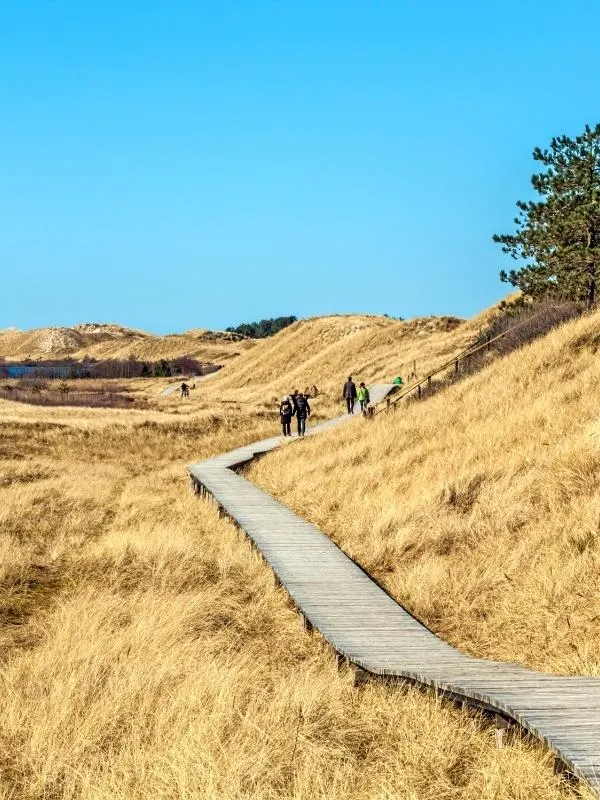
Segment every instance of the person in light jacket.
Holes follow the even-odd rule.
[[[286,395],[282,400],[279,410],[283,436],[291,436],[291,421],[294,409],[290,395]]]

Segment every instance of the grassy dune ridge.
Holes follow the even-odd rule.
[[[174,359],[186,356],[209,362],[220,363],[249,350],[254,346],[255,340],[227,332],[200,329],[162,336],[113,324],[88,323],[69,327],[42,328],[30,330],[0,329],[0,353],[2,357],[13,361],[30,358],[36,360],[70,357],[79,361],[87,356],[99,359],[126,359],[132,357],[142,360]]]
[[[316,634],[304,633],[284,591],[236,528],[188,490],[184,465],[274,433],[273,408],[259,387],[234,400],[221,396],[210,380],[187,401],[153,397],[147,410],[43,408],[0,400],[0,799],[175,798],[420,798],[486,799],[591,797],[587,790],[570,787],[552,774],[550,753],[514,732],[505,750],[495,750],[493,729],[476,714],[466,713],[411,688],[374,684],[355,689],[350,672],[337,669],[333,655]],[[350,430],[321,441],[294,444],[294,459],[310,479],[309,455],[344,443]],[[312,491],[300,511],[313,515],[320,494]],[[354,443],[369,441],[385,423],[377,422],[367,435],[352,433]]]
[[[390,415],[382,415],[372,424],[359,420],[324,440],[306,441],[295,454],[296,470],[303,478],[298,482],[282,467],[287,455],[275,452],[252,467],[252,478],[327,532],[414,613],[449,642],[474,655],[517,661],[536,668],[568,674],[600,675],[600,638],[597,634],[600,606],[598,583],[600,560],[600,430],[598,398],[600,391],[600,313],[566,325],[425,402],[409,405]]]
[[[261,341],[243,358],[229,364],[211,380],[206,390],[228,397],[252,396],[273,402],[282,395],[296,388],[302,391],[313,384],[326,394],[319,403],[330,401],[332,411],[338,407],[342,384],[348,374],[367,382],[391,381],[397,373],[406,378],[416,360],[418,373],[422,375],[444,362],[447,358],[475,340],[489,318],[488,312],[468,321],[450,317],[417,318],[409,321],[362,315],[319,317],[296,322],[271,339]]]

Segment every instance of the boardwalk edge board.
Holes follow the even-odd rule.
[[[551,675],[531,670],[514,663],[493,661],[467,656],[439,638],[408,612],[351,559],[330,538],[238,473],[250,461],[281,446],[285,439],[277,435],[187,467],[194,491],[209,499],[244,530],[291,597],[307,629],[315,629],[332,646],[342,660],[357,667],[357,682],[373,674],[382,678],[405,680],[510,719],[544,743],[555,755],[559,772],[566,770],[589,784],[600,798],[600,678]],[[309,437],[335,428],[353,417],[346,415],[318,424],[306,432]],[[383,383],[370,388],[371,398],[377,404],[396,388]]]

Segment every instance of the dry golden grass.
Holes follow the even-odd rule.
[[[493,728],[484,720],[410,688],[376,683],[355,689],[350,671],[338,671],[331,651],[314,635],[304,633],[284,591],[236,528],[188,490],[184,465],[274,432],[273,408],[246,400],[225,403],[199,390],[189,401],[160,397],[148,411],[36,407],[0,401],[0,697],[0,799],[5,800],[134,800],[138,798],[224,799],[331,798],[433,800],[488,800],[591,798],[585,787],[573,788],[553,776],[549,752],[514,732],[505,750],[495,750]],[[316,458],[337,476],[336,500],[343,502],[344,479],[353,498],[353,481],[369,480],[366,508],[374,518],[372,498],[378,490],[375,461],[363,471],[367,451],[403,420],[398,416],[367,429],[357,425],[319,441],[294,444],[294,457],[307,487],[316,475],[307,456]],[[311,488],[301,505],[300,513],[316,517],[323,502],[321,489]],[[362,456],[357,469],[344,447]],[[339,455],[327,462],[326,450]]]
[[[412,611],[442,637],[474,655],[517,661],[536,668],[570,674],[600,675],[600,638],[597,633],[600,616],[600,424],[599,420],[600,368],[597,351],[600,340],[600,314],[595,314],[568,325],[426,401],[404,406],[393,414],[379,416],[373,424],[360,420],[324,439],[304,442],[295,454],[294,472],[282,468],[287,455],[277,452],[253,466],[253,478],[328,533]]]

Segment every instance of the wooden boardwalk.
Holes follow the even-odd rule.
[[[245,531],[265,558],[309,625],[317,629],[339,654],[370,674],[407,679],[487,709],[516,722],[545,743],[568,770],[591,785],[600,797],[600,678],[555,676],[530,670],[516,664],[478,659],[461,653],[434,635],[393,599],[323,533],[232,470],[281,445],[284,439],[277,435],[188,467],[194,488],[211,497]],[[307,431],[308,436],[328,430],[352,418],[346,415],[320,424]],[[382,399],[392,387],[382,385],[370,388],[372,399]]]

